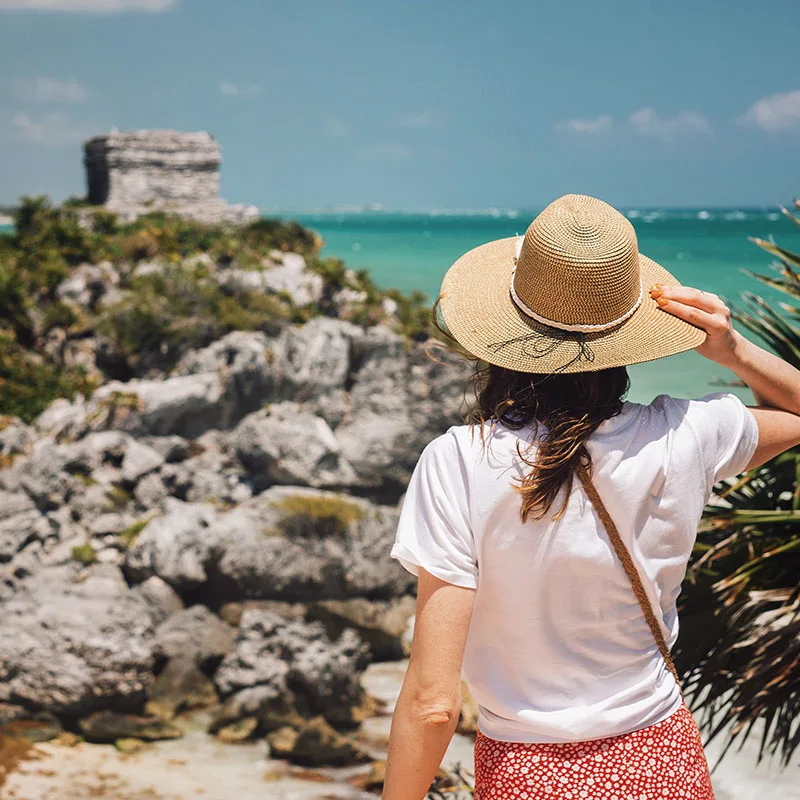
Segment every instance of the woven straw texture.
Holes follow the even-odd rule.
[[[634,228],[622,214],[598,199],[580,195],[566,195],[548,206],[528,228],[516,265],[516,236],[481,245],[458,259],[445,276],[439,299],[440,310],[449,331],[465,349],[487,362],[518,371],[537,373],[592,371],[653,360],[694,348],[705,341],[705,332],[661,310],[646,290],[655,283],[678,286],[678,281],[660,265],[639,253]],[[605,325],[627,314],[642,294],[639,306],[625,321],[599,332],[573,333],[540,323],[517,307],[511,295],[511,277],[518,299],[539,316],[560,324]]]

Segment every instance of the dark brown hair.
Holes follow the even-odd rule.
[[[591,468],[591,459],[584,444],[603,421],[619,414],[630,383],[624,366],[592,372],[547,375],[516,372],[492,365],[476,370],[473,379],[477,402],[466,420],[480,426],[482,439],[485,435],[485,427],[498,423],[515,430],[532,425],[535,431],[530,443],[535,446],[533,458],[529,458],[530,448],[517,447],[520,457],[530,470],[515,487],[522,497],[521,520],[543,518],[549,511],[562,487],[566,487],[565,499],[554,517],[560,518],[566,508],[576,468]]]

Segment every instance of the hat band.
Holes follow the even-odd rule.
[[[643,297],[643,288],[640,281],[640,292],[632,307],[619,317],[608,322],[593,324],[569,324],[550,319],[541,315],[534,311],[524,303],[517,293],[514,284],[518,260],[524,239],[520,236],[516,246],[516,254],[514,267],[511,274],[510,289],[511,298],[520,311],[542,324],[562,330],[580,332],[600,332],[615,327],[630,318],[641,304]]]

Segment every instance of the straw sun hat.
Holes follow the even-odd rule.
[[[660,309],[647,290],[652,284],[676,285],[680,283],[665,269],[638,251],[636,234],[628,219],[605,202],[591,197],[572,194],[557,199],[536,217],[523,237],[511,237],[483,244],[460,257],[445,275],[438,303],[448,331],[468,352],[490,363],[516,371],[538,373],[591,371],[649,361],[697,347],[705,340],[705,332]]]

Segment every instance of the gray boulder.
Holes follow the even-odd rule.
[[[31,446],[35,438],[35,431],[18,418],[0,415],[0,468],[17,455],[26,452]]]
[[[294,487],[274,487],[218,517],[208,532],[217,549],[218,557],[213,566],[212,582],[220,597],[235,599],[246,598],[307,601],[365,596],[387,598],[403,595],[410,591],[414,579],[388,555],[395,534],[397,510],[344,495]]]
[[[0,490],[0,563],[7,563],[20,551],[30,543],[37,540],[43,540],[53,533],[53,528],[47,518],[40,513],[30,496],[23,491],[11,492]]]
[[[363,336],[363,330],[349,322],[325,317],[317,317],[301,326],[292,326],[284,330],[273,346],[276,364],[281,374],[280,398],[309,402],[334,390],[343,390],[347,385],[353,363],[353,353],[355,345]]]
[[[188,438],[195,438],[205,431],[218,426],[222,415],[222,403],[223,389],[219,373],[207,373],[175,376],[162,381],[152,380],[132,380],[126,383],[113,381],[99,388],[93,395],[89,404],[91,424],[99,428],[112,428],[126,431],[135,435],[155,435],[160,436],[175,434]]]
[[[324,287],[324,281],[322,276],[308,270],[303,256],[299,254],[274,250],[270,254],[272,261],[270,268],[262,272],[264,288],[272,292],[288,294],[295,305],[302,306],[317,302],[321,299]]]
[[[183,609],[183,603],[180,597],[167,583],[157,576],[153,576],[132,588],[132,593],[144,601],[154,623],[156,627],[168,617]]]
[[[350,393],[350,407],[347,419],[335,430],[344,455],[357,471],[360,479],[375,487],[393,486],[398,496],[409,479],[420,453],[426,444],[449,427],[462,421],[470,368],[464,360],[442,348],[436,348],[436,361],[430,357],[423,346],[417,344],[409,351],[406,341],[383,326],[370,329],[359,343],[355,357],[359,364]]]
[[[309,606],[306,615],[306,620],[322,622],[332,639],[338,636],[347,628],[353,628],[362,640],[370,645],[373,661],[394,661],[408,657],[407,635],[411,618],[414,614],[416,601],[411,594],[388,601],[375,601],[364,598],[354,598],[346,600],[321,600]]]
[[[204,584],[207,579],[207,568],[212,559],[216,545],[216,530],[210,526],[215,516],[214,509],[207,505],[183,503],[174,500],[165,514],[150,521],[138,536],[133,546],[128,550],[125,562],[125,573],[136,583],[155,575],[163,579],[181,595]]]
[[[273,484],[304,485],[315,487],[351,486],[358,483],[356,472],[347,460],[341,457],[341,449],[337,438],[325,420],[307,411],[298,403],[285,402],[278,403],[246,417],[230,435],[230,445],[251,475],[257,490]]]
[[[168,659],[188,658],[193,660],[202,669],[212,671],[225,655],[233,649],[236,636],[235,630],[203,605],[199,604],[173,613],[156,628],[153,652],[158,657]]]
[[[5,601],[0,619],[0,699],[70,715],[81,715],[105,708],[130,709],[141,703],[152,676],[151,642],[153,634],[151,618],[144,601],[130,591],[119,569],[110,565],[96,565],[83,572],[74,566],[43,570],[21,583],[14,595]]]
[[[281,720],[285,719],[292,704],[299,714],[306,717],[322,714],[333,724],[346,724],[353,719],[353,709],[364,704],[364,693],[359,680],[369,661],[369,650],[353,631],[347,631],[336,641],[329,640],[321,623],[289,622],[272,612],[252,609],[244,612],[234,650],[226,656],[213,678],[221,695],[225,699],[245,690],[248,694],[241,707],[248,710],[248,716],[260,716],[267,728],[275,728],[275,720],[269,720],[268,708],[278,709]]]
[[[164,455],[148,445],[135,441],[127,447],[121,467],[121,476],[123,481],[128,484],[135,484],[146,475],[158,469],[166,460]]]
[[[269,340],[262,332],[235,331],[200,351],[194,351],[186,355],[174,370],[177,375],[192,375],[218,373],[223,386],[223,393],[220,406],[220,416],[217,427],[225,429],[235,424],[246,415],[260,408],[264,401],[274,395],[276,384],[274,361]]]

